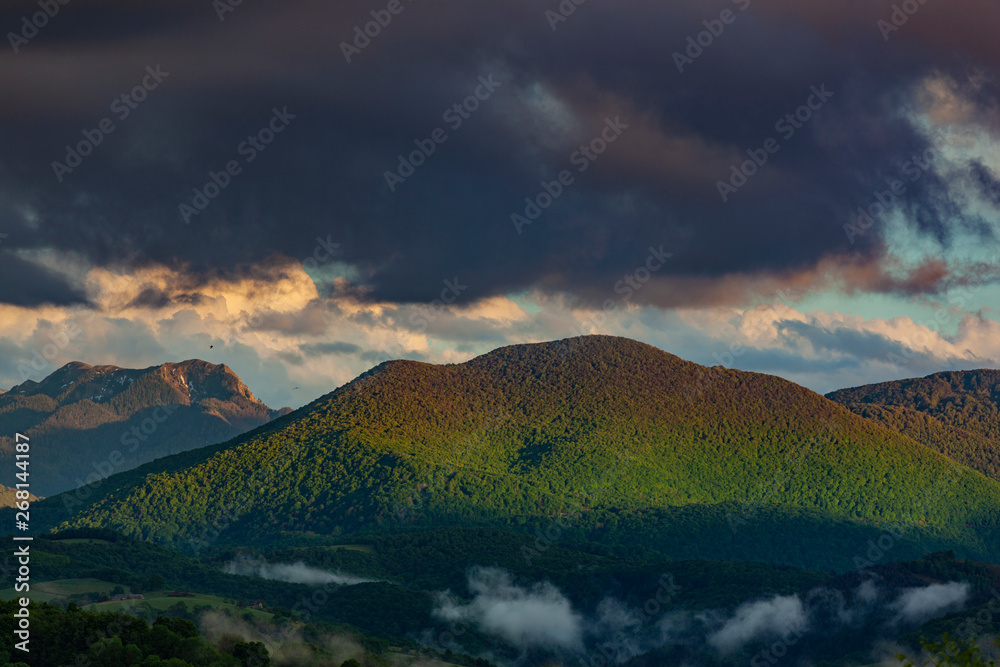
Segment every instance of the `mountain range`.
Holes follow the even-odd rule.
[[[771,664],[786,651],[788,664],[862,665],[885,658],[884,641],[916,649],[919,638],[955,634],[991,610],[1000,577],[1000,483],[996,476],[997,370],[965,371],[841,390],[825,397],[778,377],[692,363],[625,337],[589,336],[562,341],[503,347],[459,365],[388,361],[298,410],[270,411],[225,367],[194,361],[134,371],[72,363],[39,383],[25,383],[0,396],[0,420],[32,437],[32,455],[100,442],[83,436],[108,428],[118,432],[108,462],[129,436],[146,435],[151,460],[31,503],[32,530],[44,532],[33,548],[36,577],[98,609],[100,591],[123,585],[169,599],[179,590],[215,605],[251,597],[276,606],[274,620],[317,623],[309,636],[318,644],[346,625],[379,638],[364,640],[386,658],[366,654],[365,665],[408,654],[411,665],[433,655],[443,665],[558,664],[616,651],[616,664]],[[267,645],[287,664],[333,664],[313,646],[314,663],[301,663],[274,640]],[[67,455],[47,462],[60,475],[78,474],[80,463]],[[468,622],[459,643],[446,646],[434,639],[455,631],[454,618]],[[197,621],[205,607],[174,605],[169,611]],[[534,609],[537,641],[526,639],[522,615]],[[665,592],[663,607],[644,622],[643,609]],[[208,446],[190,444],[200,423],[220,430],[201,433]],[[316,598],[320,581],[329,602],[314,608],[301,602]],[[52,659],[63,660],[75,640],[66,636]],[[171,423],[191,428],[168,445]],[[800,628],[801,640],[782,644],[789,628]]]
[[[339,389],[294,412],[227,442],[167,457],[113,477],[89,499],[55,497],[34,505],[45,526],[66,528],[98,526],[184,550],[219,544],[313,544],[366,533],[461,525],[489,526],[531,532],[552,529],[574,539],[641,546],[675,557],[755,560],[822,569],[852,570],[873,540],[893,530],[893,561],[952,547],[977,559],[1000,561],[1000,483],[921,442],[782,378],[694,364],[645,344],[622,338],[591,336],[568,341],[504,347],[462,364],[440,366],[410,361],[386,362]]]
[[[29,380],[0,395],[0,464],[5,472],[2,481],[13,487],[14,432],[27,435],[31,442],[32,491],[44,497],[80,487],[154,459],[230,439],[289,411],[274,411],[257,399],[229,367],[194,360],[181,363],[169,363],[144,369],[125,369],[113,366],[92,366],[79,362],[70,362],[39,382]]]

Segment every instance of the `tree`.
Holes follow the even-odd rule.
[[[997,667],[996,659],[987,661],[981,656],[979,647],[971,640],[956,640],[945,634],[940,642],[920,641],[925,651],[931,654],[931,666],[936,667]],[[904,667],[921,667],[905,655],[899,654],[896,658],[904,663]],[[993,642],[1000,647],[1000,638]]]
[[[124,647],[124,654],[125,664],[130,665],[137,665],[141,663],[143,659],[142,651],[138,646],[131,644]]]
[[[154,627],[162,625],[172,632],[183,638],[190,638],[198,636],[197,627],[193,622],[185,618],[173,617],[165,617],[161,616],[156,619],[153,624]]]
[[[231,633],[223,633],[216,643],[217,648],[221,651],[231,655],[235,651],[235,646],[243,641],[243,637],[237,634]]]
[[[259,642],[239,642],[234,648],[233,655],[236,659],[240,660],[243,667],[266,667],[270,665],[270,660],[269,653],[263,643]]]

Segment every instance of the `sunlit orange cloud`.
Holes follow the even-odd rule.
[[[812,290],[924,292],[948,286],[977,283],[969,267],[950,267],[941,261],[929,261],[916,266],[830,259],[807,271],[785,275],[733,276],[718,280],[653,279],[630,300],[620,299],[609,290],[614,309],[588,305],[569,294],[536,288],[515,299],[502,296],[444,306],[368,302],[346,279],[338,279],[330,292],[322,292],[297,262],[284,262],[255,267],[250,277],[212,279],[195,283],[178,270],[152,266],[126,274],[95,268],[86,274],[86,290],[96,308],[88,315],[79,309],[48,307],[33,309],[0,307],[0,340],[20,364],[75,322],[85,322],[73,340],[37,374],[36,380],[70,360],[140,367],[184,359],[214,357],[253,379],[273,377],[278,371],[292,383],[320,393],[330,390],[386,359],[408,358],[437,363],[458,363],[501,345],[559,339],[587,332],[631,336],[685,357],[709,362],[713,351],[726,350],[736,341],[749,350],[784,352],[806,361],[839,357],[849,363],[856,351],[817,349],[788,333],[787,323],[794,322],[834,334],[834,340],[847,331],[867,333],[916,351],[945,365],[966,359],[970,368],[995,364],[1000,357],[1000,323],[957,309],[946,310],[947,327],[903,317],[870,319],[833,312],[803,312],[793,305]],[[279,405],[293,400],[272,388],[254,389]],[[9,369],[0,386],[13,384],[22,380]],[[889,368],[888,362],[878,358],[871,368]]]
[[[15,366],[32,357],[53,339],[70,332],[68,344],[60,347],[30,379],[39,379],[70,360],[131,366],[142,366],[191,358],[226,357],[234,353],[251,354],[260,364],[273,359],[284,365],[288,374],[303,386],[333,388],[378,363],[393,358],[414,358],[443,363],[466,360],[473,352],[457,352],[452,345],[432,345],[432,340],[492,337],[493,341],[507,341],[496,334],[528,319],[528,314],[504,296],[453,305],[373,303],[361,300],[341,279],[332,296],[322,297],[311,279],[298,263],[273,264],[255,268],[253,277],[193,281],[181,272],[163,267],[148,267],[125,274],[102,269],[91,269],[85,281],[93,309],[46,307],[31,309],[0,306],[0,340],[21,349],[12,355]],[[25,378],[12,376],[0,384],[11,385]]]
[[[149,267],[137,269],[127,274],[121,274],[101,268],[94,269],[87,275],[86,286],[92,300],[104,313],[140,317],[142,311],[150,309],[150,304],[142,297],[154,295],[162,297],[162,305],[154,310],[174,310],[193,306],[202,313],[211,313],[222,320],[261,310],[292,312],[299,310],[319,295],[314,283],[298,263],[289,263],[283,265],[261,266],[252,277],[234,278],[222,278],[194,281],[182,272],[164,267]]]

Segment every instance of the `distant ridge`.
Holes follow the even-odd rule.
[[[858,414],[881,423],[995,479],[1000,480],[1000,370],[983,369],[979,370],[940,372],[921,378],[879,383],[831,392],[827,397],[846,406]]]
[[[215,365],[198,359],[140,369],[126,369],[108,365],[93,366],[77,361],[66,364],[39,382],[29,380],[0,395],[0,464],[6,465],[2,481],[13,485],[13,466],[5,464],[13,455],[12,433],[21,432],[32,441],[32,490],[47,496],[78,486],[90,479],[126,470],[159,457],[226,440],[265,423],[285,412],[275,412],[256,398],[235,373],[225,365]]]
[[[17,501],[16,494],[17,489],[1,485],[0,486],[0,507],[14,507]],[[40,499],[29,492],[27,500],[33,502]]]

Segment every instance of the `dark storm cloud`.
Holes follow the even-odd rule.
[[[913,98],[916,83],[935,72],[967,83],[970,72],[995,72],[1000,60],[986,17],[998,12],[987,0],[962,4],[927,3],[885,42],[876,23],[892,14],[891,3],[770,0],[664,3],[643,2],[585,3],[553,32],[544,13],[558,2],[410,2],[348,65],[339,45],[387,3],[325,2],[242,3],[221,22],[211,2],[132,3],[106,2],[70,2],[26,44],[1,55],[0,83],[6,95],[0,121],[19,130],[0,137],[0,231],[17,230],[17,248],[76,251],[98,266],[158,263],[185,269],[192,278],[245,273],[269,256],[314,257],[318,239],[339,244],[336,261],[354,265],[369,298],[422,302],[436,299],[444,279],[469,285],[462,301],[543,284],[597,301],[655,245],[675,253],[660,277],[711,281],[730,274],[809,272],[825,257],[849,254],[876,264],[884,249],[874,232],[849,243],[842,227],[898,169],[898,165],[928,146],[899,112]],[[924,231],[947,243],[953,206],[944,183],[927,178],[908,195],[907,209]],[[781,150],[724,204],[715,183],[772,136]],[[575,180],[534,223],[517,233],[510,219],[566,168]],[[439,127],[448,138],[392,193],[383,174]],[[737,18],[680,74],[672,56],[726,8]],[[629,126],[584,173],[577,173],[570,154],[602,132],[609,117]],[[78,143],[107,117],[115,128],[59,183],[51,162],[66,162],[66,145]],[[785,139],[774,124],[809,100],[815,85],[834,93],[803,127]],[[72,299],[68,285],[23,292],[20,282],[2,281],[0,301],[63,302]],[[482,86],[480,77],[500,83],[460,127],[453,129],[441,114]],[[177,207],[211,182],[210,171],[224,188],[186,225]],[[975,79],[976,113],[996,110],[997,84],[992,73]],[[248,161],[247,137],[273,124],[276,109],[284,124],[274,141]],[[112,101],[142,85],[156,66],[168,73],[129,110]],[[0,29],[15,30],[38,5],[19,2],[0,11]],[[988,189],[993,185],[981,170],[966,175]],[[239,173],[222,175],[231,160]]]
[[[166,307],[172,303],[170,297],[161,290],[154,288],[146,288],[139,295],[128,304],[128,307],[143,308],[149,308],[153,309]]]
[[[65,279],[43,267],[18,257],[11,252],[0,252],[0,293],[4,302],[20,306],[30,306],[41,303],[49,303],[57,305],[69,305],[86,303],[85,295],[78,289],[68,283]]]

